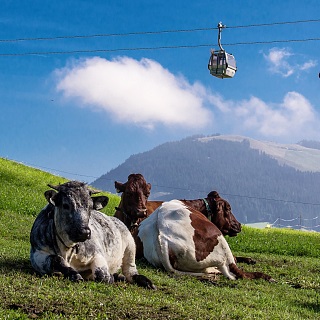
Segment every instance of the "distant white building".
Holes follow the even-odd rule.
[[[259,223],[255,223],[245,224],[245,226],[248,226],[254,228],[262,229],[266,228],[270,228],[273,226],[268,222],[257,222]]]

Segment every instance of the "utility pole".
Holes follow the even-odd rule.
[[[300,231],[302,228],[302,216],[300,212]]]

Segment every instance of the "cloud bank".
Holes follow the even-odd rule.
[[[318,137],[317,129],[319,125],[318,116],[313,106],[304,96],[297,92],[288,92],[281,101],[268,103],[254,96],[241,101],[227,100],[198,82],[191,84],[185,78],[173,74],[156,62],[148,59],[136,60],[126,57],[119,57],[111,61],[97,57],[74,62],[72,66],[57,70],[58,78],[57,89],[68,98],[76,98],[80,102],[78,106],[101,110],[107,113],[116,121],[152,129],[158,125],[188,129],[190,133],[205,133],[240,134],[258,138],[287,140]],[[284,59],[290,57],[290,53],[282,50],[278,51],[269,52],[268,59],[276,66],[285,66]],[[283,76],[289,76],[293,72],[288,64],[283,72]],[[299,67],[307,69],[314,64],[310,61],[310,65],[305,64]]]
[[[59,82],[57,88],[67,97],[77,97],[85,106],[106,111],[119,121],[131,123],[142,126],[152,128],[159,123],[169,126],[184,126],[194,128],[198,128],[208,125],[213,114],[203,106],[203,98],[199,86],[189,84],[184,78],[175,76],[156,62],[148,59],[143,59],[139,61],[126,57],[120,57],[111,61],[96,57],[79,62],[71,67],[59,71]]]
[[[261,137],[267,137],[270,139],[274,139],[278,137],[295,139],[301,139],[301,137],[315,137],[317,134],[317,127],[319,123],[315,109],[304,96],[296,92],[288,92],[280,103],[273,104],[269,104],[256,97],[251,97],[250,99],[234,103],[233,110],[238,118],[242,120],[241,125],[236,129],[244,133],[253,132]]]

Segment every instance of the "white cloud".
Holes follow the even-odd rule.
[[[315,67],[317,65],[317,61],[313,60],[308,60],[301,64],[296,62],[295,63],[295,59],[296,55],[290,52],[290,50],[286,48],[273,48],[269,50],[268,54],[263,54],[264,57],[269,64],[269,71],[275,74],[279,74],[284,77],[288,77],[294,74],[296,74],[300,71],[306,71],[311,68]],[[299,61],[303,60],[303,57],[300,56],[298,60]]]
[[[293,65],[292,67],[286,59],[292,55],[287,49],[283,48],[282,49],[276,48],[272,48],[271,50],[270,48],[268,55],[264,54],[265,59],[269,62],[270,67],[269,68],[270,72],[279,74],[283,76],[283,77],[287,77],[293,74],[294,70]]]
[[[272,48],[271,50],[270,48],[269,54],[267,58],[276,66],[280,66],[285,58],[290,56],[292,55],[290,52],[283,48],[283,49]]]
[[[295,142],[304,139],[312,139],[319,140],[319,129],[320,123],[318,114],[316,110],[304,96],[297,92],[288,92],[280,102],[266,102],[254,96],[240,101],[223,99],[220,95],[214,94],[207,91],[207,101],[211,104],[211,108],[215,111],[215,119],[218,120],[214,123],[215,131],[225,134],[239,134],[255,138],[275,140],[282,142]]]
[[[63,92],[66,97],[79,99],[83,106],[103,110],[107,112],[120,122],[134,123],[137,125],[152,128],[157,124],[162,124],[172,126],[176,125],[193,128],[200,128],[206,126],[210,121],[212,114],[203,104],[203,94],[204,88],[199,84],[190,84],[182,77],[175,76],[156,62],[148,59],[143,59],[139,61],[126,57],[119,57],[111,61],[97,57],[75,62],[73,66],[57,71],[59,77],[57,89]]]
[[[300,66],[300,70],[307,70],[316,66],[317,66],[317,61],[313,60],[310,60],[306,62]]]
[[[306,138],[310,138],[318,136],[319,119],[315,110],[308,100],[302,95],[296,92],[288,92],[281,103],[275,104],[269,104],[256,97],[252,97],[248,100],[244,100],[239,102],[234,102],[232,111],[238,119],[235,129],[237,133],[241,133],[247,135],[253,135],[269,139],[277,139],[288,140]]]
[[[258,138],[295,142],[299,140],[318,137],[318,129],[320,124],[317,113],[309,101],[302,95],[297,92],[288,92],[280,102],[266,102],[254,96],[241,101],[229,100],[203,86],[200,82],[191,84],[181,76],[175,76],[155,61],[144,59],[138,61],[124,56],[111,61],[100,58],[93,58],[75,62],[71,67],[57,70],[58,76],[57,88],[68,98],[77,98],[81,107],[103,110],[119,122],[133,124],[143,127],[152,128],[159,125],[188,129],[189,134],[195,133],[219,132],[225,134],[240,134]],[[283,58],[290,56],[285,52],[272,55],[273,64],[281,63]]]

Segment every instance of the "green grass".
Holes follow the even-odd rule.
[[[270,274],[277,283],[269,283],[262,280],[253,281],[245,280],[230,281],[223,276],[203,282],[191,277],[175,277],[152,267],[145,261],[138,261],[138,266],[141,273],[151,278],[158,287],[158,291],[149,291],[139,287],[125,283],[110,285],[92,282],[74,283],[59,277],[39,277],[33,271],[29,261],[29,233],[35,217],[46,203],[43,193],[48,189],[47,183],[63,183],[64,179],[0,158],[0,319],[182,319],[273,319],[320,319],[320,234],[274,229],[259,230],[245,227],[237,237],[227,239],[235,255],[251,256],[258,261],[256,265],[240,265],[247,271],[260,271]],[[119,201],[117,195],[107,194],[110,198],[110,202],[104,212],[111,215]]]
[[[0,158],[0,182],[1,186],[0,195],[0,212],[8,211],[20,214],[36,216],[39,212],[47,203],[43,193],[50,188],[46,185],[49,184],[55,185],[68,181],[64,178],[55,176],[51,174],[33,168],[27,167],[19,163]],[[102,211],[108,214],[113,214],[115,205],[116,207],[119,202],[119,197],[105,193],[101,193],[109,196],[109,202],[107,207]]]

